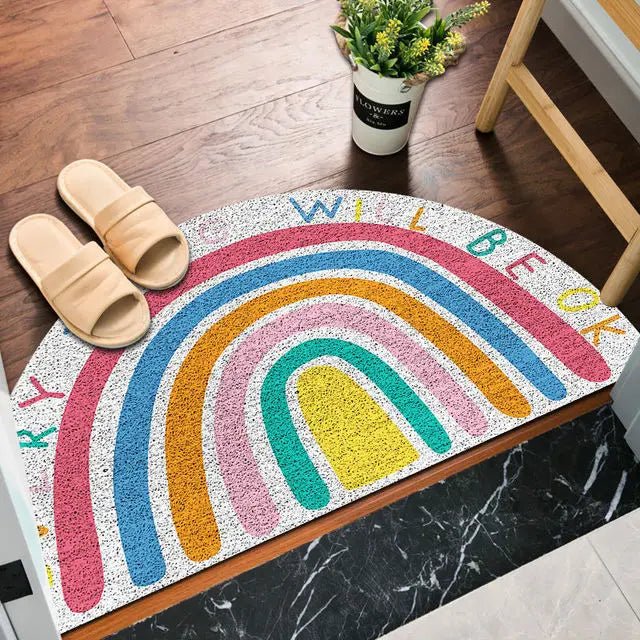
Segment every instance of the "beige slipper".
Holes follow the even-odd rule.
[[[35,214],[22,219],[12,228],[9,239],[11,250],[43,294],[51,306],[69,329],[80,338],[93,345],[110,348],[124,347],[135,342],[143,336],[149,327],[150,315],[147,303],[143,295],[123,274],[96,242],[91,242],[83,246],[67,227],[55,217],[44,214]]]
[[[132,188],[104,163],[84,158],[66,166],[58,175],[57,188],[62,198],[98,235],[106,250],[128,278],[148,289],[165,289],[178,283],[184,277],[189,265],[189,249],[185,236],[146,192],[139,186]]]

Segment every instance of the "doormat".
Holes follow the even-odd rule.
[[[127,349],[113,351],[88,347],[57,322],[40,345],[13,392],[15,418],[61,632],[97,617],[615,382],[639,335],[618,310],[601,304],[597,290],[562,261],[508,229],[455,208],[403,196],[359,191],[306,191],[247,201],[200,216],[182,225],[191,247],[192,263],[184,282],[169,291],[146,293],[153,320],[146,339]]]

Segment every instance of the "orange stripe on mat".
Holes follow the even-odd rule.
[[[213,367],[220,355],[239,334],[265,315],[287,305],[314,297],[341,294],[367,299],[384,307],[410,324],[457,365],[495,407],[508,416],[520,418],[528,416],[531,409],[529,403],[499,367],[460,331],[434,311],[409,295],[389,285],[361,279],[331,278],[288,285],[258,297],[244,304],[214,324],[198,341],[184,359],[172,389],[167,415],[165,451],[170,504],[177,533],[184,551],[191,560],[198,562],[214,556],[221,547],[220,535],[209,498],[202,449],[202,411],[206,390]]]

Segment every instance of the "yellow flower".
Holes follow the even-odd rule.
[[[419,56],[425,53],[430,46],[430,42],[428,38],[421,38],[416,40],[413,46],[414,50],[416,56]]]
[[[393,18],[388,21],[386,27],[385,31],[388,33],[391,38],[396,39],[400,32],[402,26],[402,22],[398,19]]]
[[[381,47],[386,47],[391,45],[391,39],[386,31],[376,33],[376,44]]]
[[[428,76],[432,77],[436,77],[443,74],[445,72],[445,68],[443,64],[434,58],[425,61],[424,66],[424,71]]]
[[[409,47],[400,46],[400,56],[403,62],[408,65],[413,65],[419,62],[425,55],[431,45],[430,40],[425,37],[416,39]]]
[[[393,42],[389,35],[386,31],[376,33],[376,47],[379,52],[385,56],[389,56],[393,47]]]
[[[448,46],[452,49],[458,49],[463,46],[464,42],[464,38],[463,38],[462,34],[455,32],[450,32],[446,37],[446,42]]]
[[[396,19],[392,19],[388,21],[384,30],[376,34],[376,48],[380,54],[386,57],[390,56],[396,44],[402,24],[400,20]]]

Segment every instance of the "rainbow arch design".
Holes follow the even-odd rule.
[[[167,558],[150,491],[150,444],[158,422],[157,398],[164,396],[162,462],[172,526],[188,572],[216,561],[225,551],[230,530],[255,543],[290,528],[286,514],[289,504],[305,520],[334,507],[335,500],[361,495],[450,455],[458,448],[491,437],[498,419],[502,431],[573,399],[576,380],[590,390],[609,382],[614,374],[610,361],[565,317],[489,261],[444,238],[399,226],[366,222],[367,195],[345,195],[305,216],[295,197],[281,197],[296,225],[248,236],[194,258],[185,280],[173,290],[146,293],[152,315],[162,321],[144,344],[134,350],[91,350],[76,372],[62,410],[55,449],[51,508],[61,597],[72,620],[101,608],[105,589],[105,560],[95,515],[91,454],[96,416],[112,378],[127,370],[121,400],[110,422],[113,429],[112,499],[119,548],[134,591],[167,582]],[[360,203],[357,223],[342,215],[355,196]],[[223,499],[234,522],[221,522],[216,505]],[[215,453],[215,470],[205,463],[204,442]],[[211,472],[224,489],[212,495]],[[406,207],[407,227],[416,207]],[[320,219],[321,211],[331,211],[330,221]],[[255,437],[265,443],[257,451]]]

